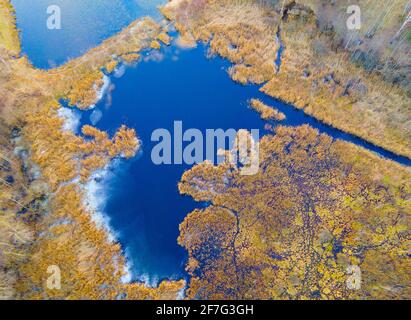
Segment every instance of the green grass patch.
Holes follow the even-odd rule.
[[[406,36],[406,40],[411,43],[411,30],[407,32]]]

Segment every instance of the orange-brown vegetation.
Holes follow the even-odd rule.
[[[157,39],[161,41],[163,43],[167,45],[170,45],[171,43],[171,38],[167,33],[164,32],[160,33],[157,37]]]
[[[351,144],[330,138],[307,126],[296,128],[278,127],[276,134],[263,137],[260,142],[260,171],[254,176],[242,176],[239,170],[228,162],[215,167],[209,163],[203,163],[186,172],[179,186],[180,192],[191,196],[197,201],[211,203],[207,208],[196,210],[189,214],[181,225],[179,243],[189,251],[187,270],[192,276],[187,293],[189,298],[214,299],[406,299],[410,297],[411,278],[409,273],[411,262],[409,258],[411,197],[411,170],[384,159]],[[355,290],[347,284],[351,276],[349,269],[357,266],[360,271],[360,288]]]
[[[138,299],[150,299],[163,298],[174,293],[176,298],[178,291],[184,286],[183,282],[165,282],[161,284],[159,289],[146,288],[143,284],[122,284],[121,278],[124,274],[124,259],[119,244],[110,242],[105,231],[96,227],[89,212],[83,209],[81,191],[74,183],[63,187],[51,200],[52,204],[50,209],[52,214],[44,217],[41,222],[42,227],[47,231],[47,235],[38,238],[33,245],[29,261],[23,265],[20,269],[22,279],[17,283],[17,288],[24,298],[33,299],[46,299],[50,298],[67,299],[115,299],[119,298]],[[62,277],[61,290],[49,290],[44,283],[48,275],[46,271],[49,265],[55,265],[60,268]]]
[[[384,12],[381,19],[371,19],[381,13],[382,8],[369,3],[360,3],[366,14],[365,25],[382,36],[379,40],[368,40],[366,32],[351,33],[352,40],[346,45],[349,40],[344,38],[346,17],[341,17],[342,5],[338,2],[324,4],[322,1],[280,1],[271,3],[256,1],[212,0],[175,0],[169,2],[162,10],[163,14],[175,23],[176,27],[184,37],[209,42],[211,53],[217,53],[233,62],[230,72],[231,78],[241,83],[253,82],[259,84],[267,82],[261,90],[267,94],[292,104],[319,119],[335,127],[339,128],[399,154],[411,157],[411,111],[409,107],[411,100],[407,69],[410,62],[410,43],[392,38],[394,30],[399,29],[404,19],[399,13],[404,11],[407,0],[397,1],[389,5],[390,11]],[[364,44],[357,48],[354,44],[362,41],[371,46],[376,46],[383,62],[368,67],[372,60],[372,50],[364,54]],[[275,64],[280,40],[284,47],[281,67],[278,71]],[[338,22],[338,26],[329,27]],[[336,15],[339,19],[331,19]],[[327,15],[331,18],[324,20]],[[345,34],[349,34],[345,28]]]
[[[161,47],[161,45],[157,40],[153,40],[150,45],[151,48],[154,49],[160,49]]]
[[[101,88],[103,84],[102,80],[104,75],[101,69],[104,66],[107,72],[112,72],[119,62],[123,62],[131,63],[139,59],[139,52],[144,48],[149,48],[156,37],[161,33],[161,27],[150,18],[144,18],[133,22],[126,28],[114,36],[106,40],[99,46],[90,50],[84,55],[76,59],[71,60],[66,64],[44,74],[44,81],[53,83],[53,93],[55,97],[67,99],[71,105],[76,106],[83,109],[95,104],[98,97],[98,92]]]
[[[43,194],[46,190],[45,185],[38,182],[30,182],[29,173],[29,168],[14,153],[9,144],[9,140],[5,138],[9,133],[4,123],[0,120],[0,300],[7,299],[11,299],[16,298],[15,285],[18,278],[17,271],[22,262],[26,260],[28,255],[28,244],[33,240],[34,236],[33,231],[19,218],[19,214],[25,212],[36,206],[40,213]],[[34,218],[27,216],[27,219]]]
[[[126,63],[131,64],[139,60],[141,56],[140,54],[136,53],[129,53],[131,54],[126,54],[122,56],[122,60]]]
[[[7,50],[10,55],[15,56],[19,54],[20,50],[20,42],[18,37],[18,33],[16,28],[15,17],[15,12],[13,7],[8,0],[0,0],[0,48]]]
[[[103,77],[102,68],[109,72],[113,71],[119,62],[138,58],[141,49],[150,47],[151,41],[157,37],[160,27],[150,19],[137,20],[117,35],[105,41],[98,47],[58,68],[47,71],[34,69],[26,57],[19,57],[19,44],[12,10],[3,11],[4,5],[11,9],[10,1],[1,0],[0,45],[0,112],[1,117],[0,146],[0,298],[42,299],[162,299],[176,298],[184,285],[184,281],[163,281],[158,288],[149,288],[139,283],[122,283],[121,279],[125,272],[125,261],[119,244],[110,239],[107,230],[98,226],[93,219],[94,212],[85,206],[84,187],[92,172],[105,166],[115,157],[132,157],[139,148],[139,143],[134,130],[123,126],[111,138],[104,132],[90,126],[83,126],[81,136],[63,129],[64,120],[58,116],[59,104],[58,99],[63,98],[83,109],[96,102]],[[61,290],[50,289],[45,285],[50,274],[46,272],[50,266],[57,266],[61,271]],[[13,39],[18,42],[11,45],[7,39]],[[3,25],[14,26],[5,30]],[[8,32],[15,32],[7,38]]]
[[[236,64],[229,70],[232,78],[239,82],[244,83],[251,81],[260,84],[270,79],[275,71],[275,62],[278,45],[274,40],[277,30],[278,17],[274,12],[255,10],[252,2],[220,1],[212,1],[202,0],[200,1],[172,1],[162,9],[163,14],[168,18],[176,22],[175,26],[185,39],[194,39],[209,42],[211,51],[227,58]],[[252,16],[252,23],[249,22]]]
[[[261,101],[257,99],[251,99],[250,104],[251,108],[252,108],[256,111],[261,114],[261,118],[265,120],[273,120],[282,121],[286,119],[286,116],[275,108],[267,105],[265,104]]]

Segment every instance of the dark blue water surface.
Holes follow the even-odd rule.
[[[322,132],[336,138],[351,142],[368,149],[380,155],[409,166],[411,160],[394,154],[322,123],[291,106],[266,96],[259,91],[257,86],[242,86],[233,82],[227,74],[228,62],[216,57],[211,59],[206,59],[206,47],[199,45],[196,49],[184,50],[173,45],[158,52],[145,53],[143,60],[135,67],[127,67],[124,75],[111,78],[112,85],[109,91],[93,110],[82,112],[81,124],[91,124],[112,134],[123,124],[136,129],[137,133],[143,144],[141,155],[127,161],[123,160],[113,169],[114,177],[102,182],[106,188],[107,199],[104,211],[110,219],[110,225],[116,232],[132,264],[132,273],[135,280],[146,276],[154,282],[163,278],[177,278],[185,276],[184,267],[187,253],[176,243],[179,232],[178,227],[188,213],[198,206],[191,198],[180,196],[177,185],[184,171],[191,167],[184,165],[168,165],[156,166],[151,159],[151,151],[155,143],[150,141],[152,132],[159,128],[168,129],[172,134],[174,121],[182,121],[184,130],[192,128],[200,129],[204,134],[207,129],[260,129],[261,135],[265,134],[264,123],[257,114],[247,107],[247,101],[252,98],[258,98],[277,108],[288,117],[282,124],[294,126],[308,124]],[[24,39],[29,38],[31,21],[21,10],[27,10],[19,0],[12,1],[20,4],[17,8],[17,18],[22,31],[24,49],[34,63],[40,67],[46,65],[46,57],[50,56],[55,61],[63,61],[72,55],[79,55],[85,48],[95,44],[105,36],[124,26],[128,20],[112,24],[97,36],[93,34],[92,42],[82,43],[61,44],[61,51],[54,56],[43,41],[46,37],[40,29],[35,32],[40,32],[38,44]],[[90,31],[85,26],[86,34],[92,34],[97,30]],[[99,113],[103,115],[98,122],[95,116]],[[130,1],[117,1],[125,5]]]
[[[112,105],[107,108],[107,98],[100,102],[96,110],[84,112],[82,124],[91,124],[90,116],[98,110],[104,114],[96,126],[112,134],[123,124],[135,128],[143,144],[143,152],[135,160],[124,162],[124,167],[116,170],[116,178],[110,182],[110,194],[105,211],[110,218],[113,229],[119,231],[119,237],[134,265],[133,275],[148,275],[157,278],[182,275],[186,256],[185,251],[177,245],[178,227],[188,213],[198,206],[191,198],[179,195],[177,184],[185,170],[190,169],[189,165],[155,165],[151,159],[151,151],[156,142],[151,142],[152,132],[159,128],[168,129],[173,135],[174,121],[182,121],[183,130],[195,128],[205,133],[206,129],[252,129],[257,128],[263,131],[264,123],[255,112],[247,108],[247,99],[260,95],[256,87],[245,87],[235,84],[226,73],[226,63],[220,59],[206,59],[206,48],[200,46],[191,50],[181,50],[175,47],[168,48],[160,53],[148,54],[149,61],[139,63],[137,67],[127,69],[125,75],[120,78],[111,77],[115,89],[111,94]]]
[[[192,128],[200,129],[204,134],[207,129],[260,129],[261,135],[265,134],[264,123],[257,114],[247,107],[247,101],[252,98],[258,98],[275,107],[287,115],[287,120],[281,124],[294,126],[308,124],[322,132],[336,138],[352,142],[387,157],[409,165],[409,159],[399,157],[372,145],[359,138],[344,133],[320,122],[289,105],[268,97],[260,92],[257,86],[242,86],[232,81],[227,74],[228,63],[220,58],[206,59],[206,47],[199,45],[196,49],[182,50],[175,47],[167,48],[160,53],[148,53],[146,57],[147,62],[140,62],[136,68],[128,68],[122,78],[112,78],[115,89],[111,94],[112,105],[108,107],[105,99],[96,106],[104,114],[97,127],[112,134],[122,123],[135,128],[143,144],[143,153],[135,160],[127,163],[116,175],[116,179],[110,183],[110,194],[105,211],[111,219],[111,226],[120,232],[120,239],[126,248],[134,266],[134,275],[143,274],[158,278],[182,275],[186,253],[175,243],[179,233],[178,226],[186,215],[198,205],[189,198],[178,195],[177,184],[183,172],[191,167],[185,165],[168,165],[156,166],[151,159],[151,151],[156,142],[151,142],[151,134],[155,129],[164,128],[173,133],[173,121],[182,121],[184,130]],[[82,124],[90,124],[90,115],[97,110],[84,112]]]
[[[11,0],[16,10],[18,27],[21,31],[22,50],[27,54],[34,65],[39,68],[47,69],[51,67],[60,65],[72,58],[78,57],[107,38],[113,35],[137,18],[149,15],[155,19],[160,19],[160,14],[156,6],[166,3],[166,0]],[[47,20],[49,16],[46,9],[51,5],[58,5],[61,10],[61,30],[48,30],[47,25]]]

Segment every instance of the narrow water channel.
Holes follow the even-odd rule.
[[[96,196],[101,202],[100,210],[110,219],[109,224],[126,250],[133,278],[148,281],[153,284],[164,278],[179,278],[185,276],[184,268],[186,253],[177,243],[178,227],[186,215],[199,205],[190,198],[179,195],[177,185],[184,171],[191,167],[187,165],[155,165],[151,159],[151,150],[156,143],[151,141],[151,135],[154,130],[164,128],[173,133],[174,121],[181,121],[184,129],[196,128],[205,133],[206,129],[260,129],[260,135],[267,133],[258,114],[248,108],[248,99],[257,98],[277,108],[287,116],[287,120],[280,124],[294,126],[307,124],[333,137],[354,143],[392,160],[410,166],[411,160],[394,154],[356,137],[326,125],[307,115],[291,106],[262,94],[255,85],[243,86],[232,81],[227,74],[229,63],[218,57],[207,59],[207,48],[201,45],[194,49],[186,50],[174,45],[155,52],[147,52],[138,66],[125,68],[110,77],[111,84],[103,99],[97,104],[95,109],[79,113],[81,117],[81,125],[91,124],[112,134],[123,124],[136,129],[137,133],[143,144],[141,153],[133,159],[125,161],[116,161],[109,174],[96,178]],[[85,43],[63,44],[63,49],[54,55],[49,50],[46,31],[36,30],[37,42],[23,41],[23,48],[35,65],[42,68],[58,63],[79,55],[91,45],[97,44],[100,40],[125,26],[129,21],[122,21],[118,24],[113,23],[96,37],[84,39]],[[15,0],[18,20],[23,40],[31,37],[29,26],[32,18],[22,12],[22,0]],[[123,4],[129,1],[118,1]],[[135,13],[129,17],[135,18]]]

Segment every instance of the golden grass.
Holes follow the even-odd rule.
[[[229,72],[233,80],[242,83],[252,82],[265,85],[261,90],[267,94],[292,104],[320,120],[335,127],[360,137],[386,149],[411,158],[411,98],[407,94],[407,89],[401,84],[397,85],[387,80],[387,76],[376,71],[368,72],[361,66],[354,65],[350,59],[350,51],[346,50],[337,43],[338,37],[335,33],[321,29],[320,18],[320,9],[314,6],[314,1],[310,2],[314,11],[300,2],[285,1],[285,7],[281,7],[282,1],[276,6],[268,8],[255,1],[217,1],[213,0],[199,1],[188,0],[184,1],[172,1],[163,8],[162,12],[169,19],[175,22],[176,27],[183,35],[187,35],[201,41],[209,42],[211,51],[228,59],[234,63]],[[274,64],[279,46],[276,36],[278,32],[286,49],[283,53],[281,67],[278,73]],[[380,27],[384,30],[395,30],[391,17]],[[368,3],[367,14],[371,16],[373,5]],[[396,8],[394,18],[399,12]]]
[[[97,101],[97,90],[101,89],[104,68],[111,73],[121,61],[130,62],[139,58],[140,50],[150,47],[151,42],[156,39],[162,28],[150,19],[139,19],[115,36],[107,40],[81,57],[73,60],[58,68],[47,71],[35,69],[25,57],[15,58],[5,49],[0,48],[0,111],[7,128],[0,136],[9,148],[17,147],[28,153],[27,164],[35,164],[41,174],[27,188],[30,193],[37,188],[33,185],[42,182],[50,189],[45,194],[47,201],[44,213],[36,207],[29,208],[28,216],[36,216],[35,220],[28,221],[26,226],[37,235],[27,246],[28,253],[23,262],[12,266],[18,276],[15,282],[0,273],[0,286],[7,281],[7,290],[0,294],[26,299],[115,299],[120,296],[130,299],[147,299],[176,298],[185,281],[163,281],[158,288],[149,288],[140,283],[123,284],[120,279],[124,274],[125,260],[119,244],[111,241],[107,232],[92,220],[93,210],[85,207],[84,191],[85,183],[94,171],[103,167],[114,157],[132,157],[140,146],[135,131],[122,126],[112,138],[105,133],[88,126],[81,128],[88,139],[63,130],[63,121],[56,112],[61,108],[58,99],[63,98],[80,108],[85,108]],[[62,290],[46,289],[47,267],[56,264],[62,271]],[[19,129],[20,134],[18,140],[10,141],[11,128]],[[1,185],[0,196],[15,199],[11,193],[6,194]],[[7,258],[6,267],[13,261]],[[10,7],[9,1],[2,0],[1,4],[7,3]]]
[[[106,66],[106,71],[113,71],[116,65],[120,62],[132,63],[140,58],[138,52],[155,44],[157,50],[161,45],[155,40],[161,32],[161,27],[149,18],[142,18],[132,23],[126,28],[114,36],[106,40],[100,45],[88,51],[86,54],[44,74],[46,82],[50,82],[54,83],[53,87],[54,95],[60,98],[68,99],[70,104],[79,108],[84,109],[96,103],[98,92],[102,85],[103,73],[100,69],[101,66]]]
[[[8,0],[0,0],[0,47],[1,47],[9,51],[10,54],[16,56],[20,53],[20,43],[17,28],[16,30],[15,15],[14,9]]]
[[[267,105],[262,102],[261,100],[255,99],[251,99],[250,102],[250,107],[251,107],[256,111],[261,114],[261,118],[265,120],[271,120],[282,121],[286,119],[286,116],[281,112],[275,108]]]
[[[407,236],[411,224],[410,211],[411,169],[381,158],[353,144],[333,139],[308,125],[296,127],[278,126],[274,135],[265,135],[260,141],[260,170],[256,175],[242,176],[238,167],[228,162],[215,166],[208,162],[197,165],[185,172],[179,185],[180,192],[208,205],[192,211],[180,226],[179,242],[189,253],[186,269],[191,275],[187,298],[192,299],[289,299],[297,300],[406,299],[410,297],[411,278],[409,272],[411,262],[407,254],[410,242]],[[349,265],[358,265],[362,273],[360,290],[349,290],[346,284],[350,277],[346,270]]]

